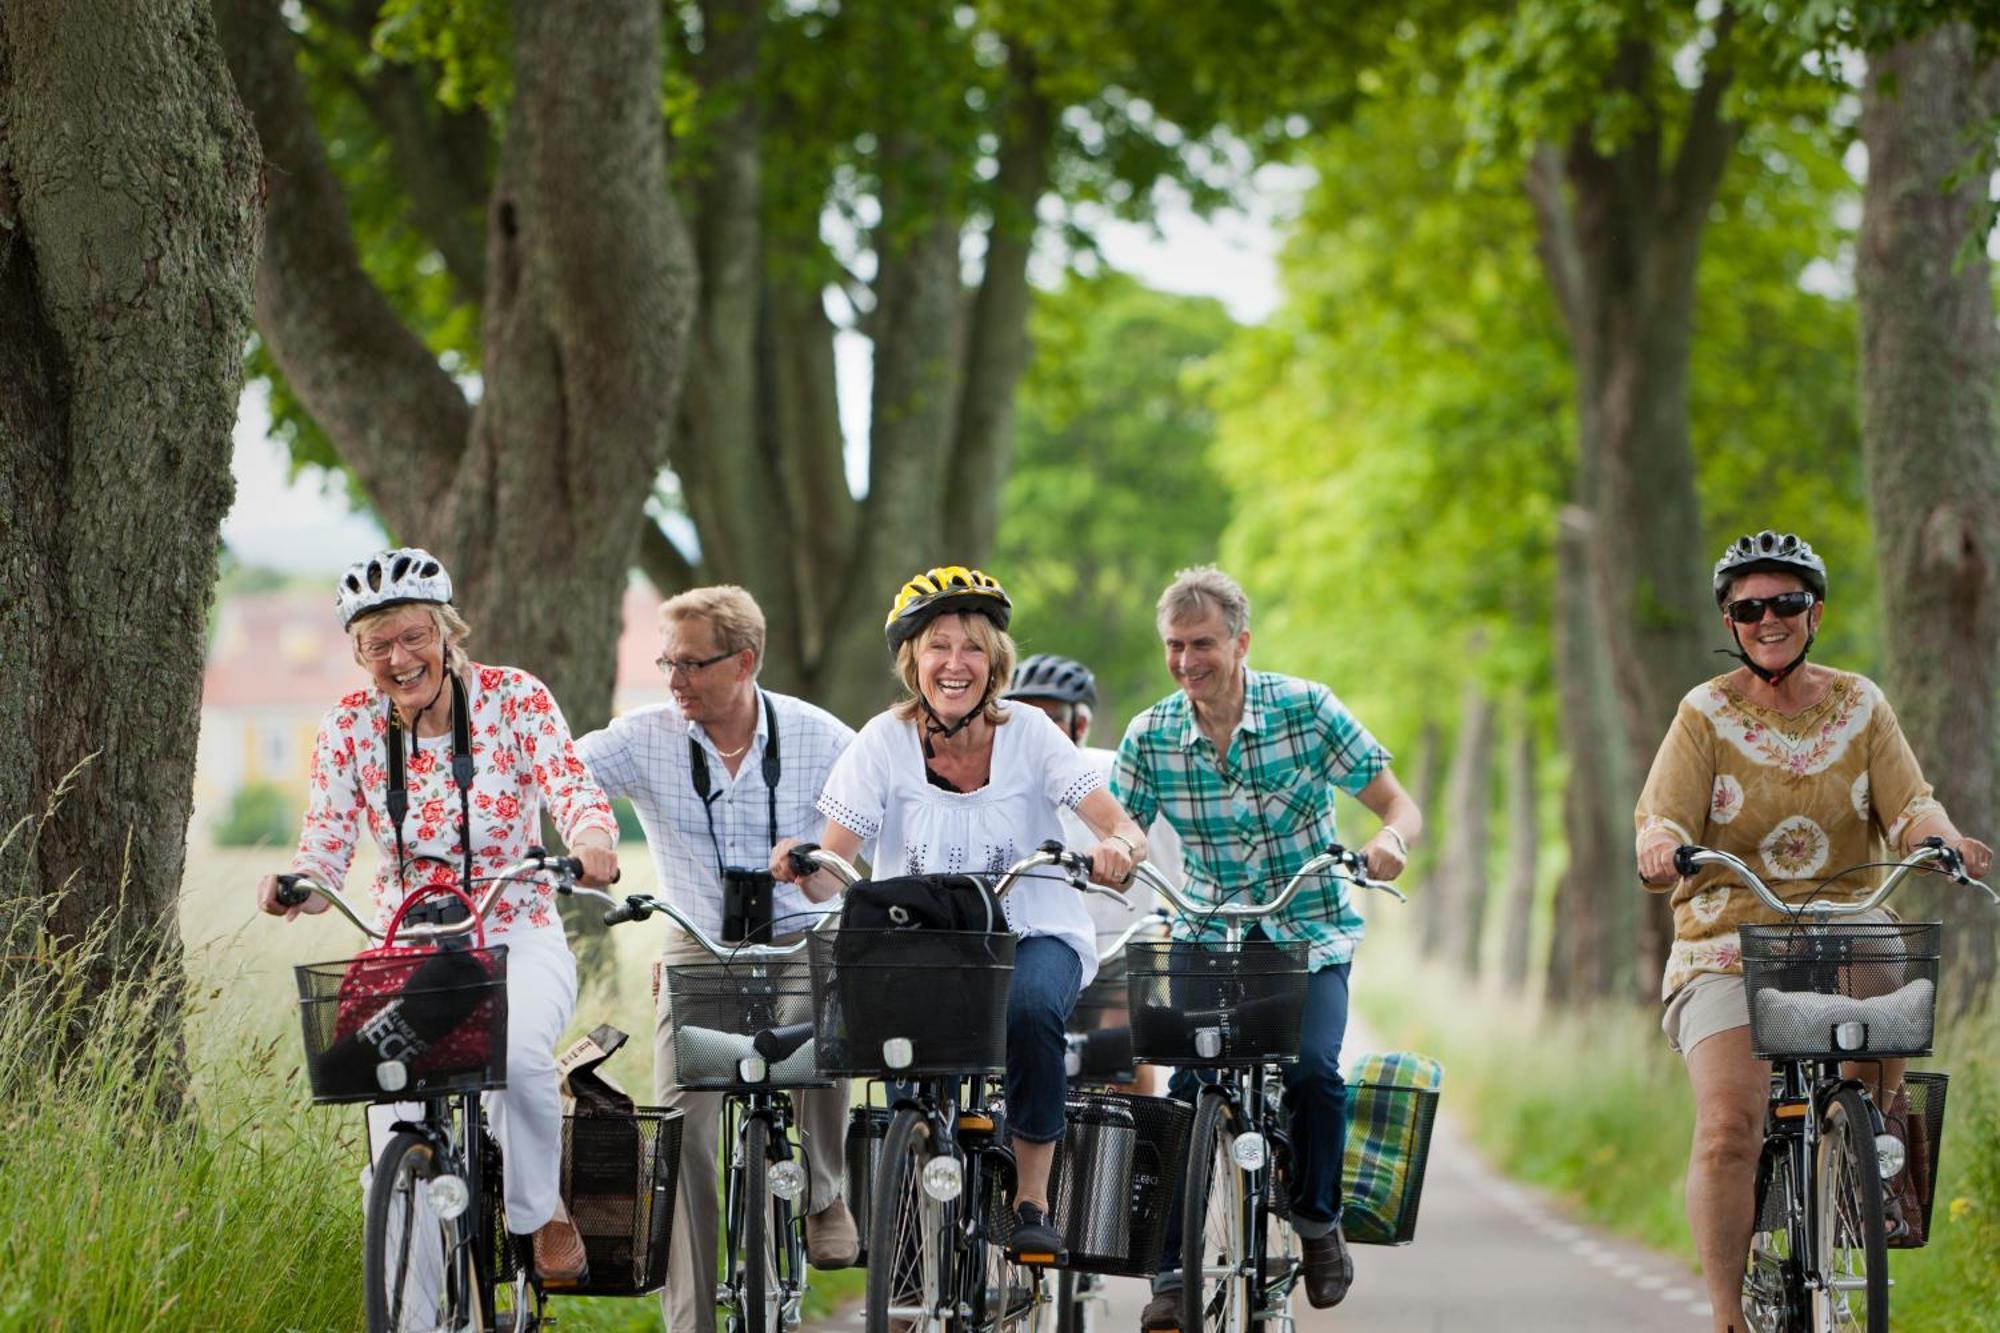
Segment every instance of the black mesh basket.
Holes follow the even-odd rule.
[[[450,948],[296,966],[308,1080],[316,1102],[401,1101],[505,1086],[507,1037],[506,946],[486,948]]]
[[[1349,1120],[1343,1174],[1342,1230],[1349,1243],[1405,1246],[1414,1236],[1440,1091],[1404,1085],[1363,1082],[1347,1085],[1346,1098]]]
[[[1157,1270],[1166,1239],[1169,1211],[1183,1176],[1193,1116],[1193,1106],[1170,1098],[1115,1094],[1072,1094],[1066,1103],[1066,1130],[1053,1159],[1050,1181],[1053,1223],[1062,1230],[1071,1268],[1081,1271],[1128,1277],[1151,1277]],[[1007,1184],[997,1172],[987,1174],[986,1223],[990,1241],[1004,1246],[1012,1235],[1013,1217],[1007,1206]],[[1092,1160],[1079,1170],[1078,1163],[1087,1152]],[[1122,1214],[1122,1226],[1111,1222],[1113,1214]]]
[[[1910,1176],[1908,1193],[1898,1188],[1895,1179],[1885,1182],[1885,1192],[1914,1197],[1919,1224],[1891,1235],[1889,1243],[1892,1248],[1921,1248],[1929,1240],[1949,1077],[1942,1072],[1906,1072],[1904,1086],[1908,1104],[1907,1124],[1903,1126],[1906,1154],[1905,1169]],[[1887,1127],[1894,1133],[1899,1126],[1892,1124]]]
[[[1179,941],[1170,943],[1134,943],[1127,946],[1131,1023],[1137,1059],[1183,1067],[1236,1065],[1297,1058],[1309,974],[1307,944],[1258,941],[1238,944]]]
[[[1930,1053],[1934,1024],[1941,930],[1937,923],[1836,923],[1827,925],[1744,925],[1740,933],[1753,1051],[1760,1058],[1844,1059],[1918,1056]]]
[[[816,1009],[817,1065],[821,1074],[883,1078],[929,1077],[997,1071],[1004,1066],[1007,1004],[1016,944],[1012,934],[952,931],[848,929],[834,935],[814,934],[808,944]],[[908,1058],[893,1064],[890,1056]]]
[[[562,1200],[582,1235],[589,1263],[588,1284],[565,1291],[606,1296],[637,1296],[659,1289],[667,1281],[669,1244],[676,1201],[683,1111],[665,1108],[636,1108],[630,1115],[570,1115],[564,1117],[561,1186]]]
[[[680,1088],[724,1091],[828,1086],[815,1072],[814,1042],[809,1038],[786,1053],[770,1043],[770,1031],[813,1022],[813,987],[809,966],[803,958],[759,961],[737,960],[670,965],[663,972],[669,1002],[676,1081]],[[759,1079],[745,1077],[763,1071]]]

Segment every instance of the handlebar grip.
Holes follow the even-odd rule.
[[[299,882],[303,877],[296,874],[282,874],[276,876],[277,888],[275,899],[278,905],[287,908],[300,906],[307,902],[311,896],[311,890],[299,887]]]
[[[1677,847],[1674,856],[1674,866],[1677,873],[1683,878],[1691,877],[1697,872],[1698,868],[1693,859],[1694,855],[1703,849],[1694,845],[1684,845]]]
[[[812,855],[821,850],[819,843],[801,842],[787,850],[787,860],[793,871],[801,877],[809,876],[817,871],[818,866]]]
[[[615,926],[641,919],[643,915],[635,905],[629,902],[622,906],[605,910],[602,915],[602,920],[607,927]]]

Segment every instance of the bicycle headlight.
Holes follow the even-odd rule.
[[[907,1068],[912,1064],[914,1056],[912,1044],[908,1038],[896,1037],[883,1042],[882,1051],[885,1065],[889,1068],[898,1070]]]
[[[796,1201],[804,1193],[806,1182],[806,1171],[796,1160],[784,1160],[771,1164],[766,1182],[771,1193],[788,1201]]]
[[[465,1181],[456,1175],[444,1174],[433,1178],[428,1182],[426,1195],[429,1206],[436,1216],[445,1221],[455,1220],[465,1212],[470,1202],[470,1191]]]
[[[1240,1134],[1231,1141],[1230,1156],[1238,1167],[1247,1172],[1261,1169],[1266,1163],[1268,1155],[1266,1141],[1263,1135],[1253,1131]]]
[[[959,1197],[963,1187],[962,1169],[959,1161],[953,1157],[939,1156],[927,1162],[921,1171],[921,1184],[925,1194],[937,1202],[948,1202]]]
[[[1880,1177],[1886,1180],[1894,1177],[1904,1169],[1907,1159],[1907,1151],[1903,1140],[1892,1134],[1885,1133],[1874,1136],[1878,1158],[1878,1170]]]

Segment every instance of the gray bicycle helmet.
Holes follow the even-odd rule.
[[[336,606],[344,630],[350,627],[356,618],[369,612],[411,603],[449,604],[454,592],[449,574],[435,557],[421,548],[408,547],[382,551],[351,566],[336,585]]]
[[[1025,658],[1016,668],[1003,699],[1051,699],[1088,708],[1095,708],[1097,693],[1093,672],[1073,659],[1053,654],[1037,653]]]
[[[1737,579],[1756,572],[1790,572],[1800,578],[1818,601],[1825,602],[1828,577],[1825,565],[1807,542],[1793,534],[1776,532],[1767,529],[1753,535],[1745,535],[1732,542],[1714,566],[1712,581],[1716,603],[1720,608],[1727,599],[1729,589]]]

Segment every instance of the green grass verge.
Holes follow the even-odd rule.
[[[1382,1047],[1422,1050],[1442,1060],[1447,1071],[1442,1105],[1499,1170],[1557,1195],[1576,1216],[1694,1262],[1681,1199],[1692,1125],[1692,1103],[1681,1061],[1665,1046],[1655,1009],[1616,1007],[1584,1012],[1556,1012],[1418,960],[1398,932],[1373,931],[1354,973],[1355,1009]],[[2000,1331],[2000,1042],[2000,999],[1984,1013],[1961,1019],[1944,1034],[1938,1057],[1920,1064],[1952,1073],[1930,1245],[1921,1251],[1892,1251],[1893,1307],[1898,1330]]]

